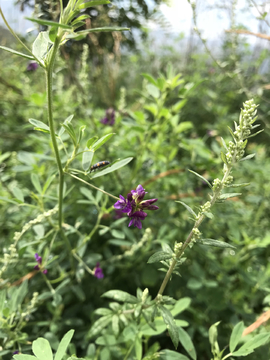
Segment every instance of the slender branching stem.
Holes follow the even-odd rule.
[[[91,187],[92,187],[97,190],[117,200],[119,200],[119,198],[105,191],[104,190],[97,187],[91,184],[84,180],[83,180],[76,176],[70,173],[66,173],[69,175],[78,180]]]

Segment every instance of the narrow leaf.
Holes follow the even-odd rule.
[[[222,194],[217,198],[220,200],[227,200],[225,199],[236,197],[242,195],[241,193],[224,193],[226,194]]]
[[[254,349],[263,345],[268,341],[270,337],[270,333],[264,333],[256,335],[253,339],[252,339],[247,342],[239,349],[235,352],[234,352],[230,355],[238,357],[239,356],[245,356],[253,352]]]
[[[256,136],[260,133],[264,131],[264,129],[263,129],[259,131],[253,134],[252,134],[246,138],[248,139]]]
[[[230,352],[233,352],[238,344],[242,336],[243,331],[244,329],[244,325],[243,321],[241,321],[234,327],[231,335],[229,344]]]
[[[241,159],[240,160],[240,161],[244,161],[252,158],[257,154],[254,153],[252,154],[250,154],[246,156]]]
[[[160,310],[164,321],[167,326],[171,339],[175,347],[176,348],[177,348],[179,341],[179,337],[178,328],[175,323],[175,321],[171,313],[166,307],[162,306],[159,307]]]
[[[107,315],[102,317],[95,322],[90,330],[87,335],[87,337],[88,339],[93,337],[100,333],[111,321],[112,317],[112,315]]]
[[[22,202],[23,204],[24,200],[24,196],[23,193],[19,188],[15,187],[12,190],[12,192],[15,198]]]
[[[58,27],[66,29],[72,29],[72,26],[64,24],[60,24],[60,23],[48,20],[38,19],[33,18],[29,17],[26,17],[24,18],[32,22],[37,23],[41,25],[49,26]]]
[[[159,354],[159,359],[162,360],[188,360],[190,359],[186,356],[180,353],[171,350],[165,349],[167,350],[162,350]]]
[[[208,185],[212,190],[212,186],[210,182],[202,176],[199,174],[189,169],[188,171],[192,173],[198,177],[203,181],[208,184]]]
[[[225,153],[224,155],[224,151],[223,153],[222,150],[220,155],[223,162],[227,165],[228,165],[227,159]]]
[[[232,137],[233,137],[234,140],[235,138],[235,136],[232,129],[228,126],[228,128]]]
[[[95,136],[91,138],[87,141],[87,145],[86,146],[90,149],[92,145],[93,144],[97,141],[98,137],[96,136]]]
[[[73,336],[74,332],[73,328],[72,330],[68,331],[64,336],[61,341],[58,347],[57,351],[55,355],[54,360],[62,360],[63,356],[64,356],[68,346]]]
[[[188,205],[181,201],[176,201],[176,202],[181,204],[192,214],[195,219],[197,215],[196,214]]]
[[[155,79],[149,74],[145,73],[140,74],[151,83],[155,86],[157,87],[157,83]]]
[[[251,184],[249,183],[244,183],[240,184],[232,184],[226,186],[228,187],[243,187],[248,186]]]
[[[108,4],[111,2],[107,0],[93,0],[95,1],[90,1],[82,4],[77,8],[82,9],[84,9],[95,6],[100,5]]]
[[[111,138],[114,134],[115,133],[110,133],[112,134],[108,134],[104,136],[97,141],[93,144],[92,149],[95,151]]]
[[[195,360],[197,359],[197,355],[192,341],[189,335],[185,330],[180,327],[178,328],[179,334],[179,339],[182,345],[192,359]]]
[[[90,15],[85,14],[83,15],[82,15],[77,18],[72,22],[72,26],[73,26],[78,23],[80,23],[84,20],[90,18]],[[84,22],[83,23],[84,25]]]
[[[172,259],[172,255],[173,254],[162,251],[159,251],[155,253],[148,259],[147,263],[153,263],[158,262],[162,260]]]
[[[191,302],[191,299],[187,297],[186,297],[177,301],[172,310],[171,311],[172,315],[175,316],[182,312],[187,308],[188,308]]]
[[[66,119],[64,122],[65,126],[66,125],[70,123],[74,116],[74,114],[71,115],[67,118]],[[62,126],[59,132],[58,136],[61,137],[65,130],[66,129]]]
[[[42,122],[38,120],[34,119],[31,119],[30,117],[29,122],[30,123],[36,127],[42,129],[50,131],[50,130],[49,126]]]
[[[228,150],[228,149],[224,139],[221,137],[221,139],[223,146],[224,147],[227,152]]]
[[[134,304],[138,303],[138,299],[134,296],[129,294],[129,293],[119,290],[111,290],[107,292],[106,292],[101,296],[103,297],[107,297],[117,301],[125,302],[129,303]]]
[[[34,173],[31,173],[31,181],[35,188],[39,194],[42,194],[42,190],[38,175]]]
[[[84,171],[90,170],[89,169],[91,165],[94,154],[94,151],[90,150],[87,149],[89,148],[85,148],[85,150],[82,156],[82,167]]]
[[[91,179],[99,177],[107,174],[117,170],[128,164],[129,162],[133,160],[133,157],[129,157],[121,160],[118,160],[111,165],[105,169],[97,172],[95,174],[91,175]]]
[[[53,44],[49,38],[49,37],[48,33],[43,31],[44,32],[40,32],[34,42],[32,47],[32,51],[36,58],[43,62],[43,59],[49,50],[51,45]]]
[[[18,355],[13,355],[13,358],[16,360],[37,360],[37,358],[35,356],[31,355],[20,354]]]
[[[0,49],[4,50],[11,53],[22,57],[30,60],[34,60],[34,57],[14,50],[4,46],[0,46]]]
[[[222,248],[230,248],[234,249],[237,247],[232,246],[232,245],[225,242],[223,242],[218,240],[210,239],[202,239],[198,241],[200,242],[204,245],[212,246]]]

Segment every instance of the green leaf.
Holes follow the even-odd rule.
[[[127,31],[131,30],[129,28],[113,27],[102,27],[100,28],[93,28],[85,30],[79,31],[78,31],[75,33],[71,33],[66,36],[66,38],[70,39],[79,37],[80,36],[85,36],[89,33],[94,32],[105,32],[122,31]]]
[[[132,245],[133,244],[129,242],[129,241],[117,239],[111,239],[107,241],[109,242],[108,243],[116,246],[120,246],[131,247]]]
[[[179,334],[179,339],[182,345],[192,359],[195,360],[197,359],[196,351],[194,347],[193,343],[189,335],[185,330],[180,327],[178,328]]]
[[[243,187],[248,186],[251,184],[249,183],[244,183],[240,184],[232,184],[226,186],[228,187]]]
[[[222,248],[230,248],[234,249],[237,248],[225,242],[220,241],[212,239],[200,239],[199,242],[200,242],[204,245],[212,246]]]
[[[147,263],[153,263],[158,262],[162,260],[172,259],[172,255],[173,254],[162,251],[159,251],[155,253],[148,259]]]
[[[244,161],[252,158],[257,154],[254,153],[249,155],[248,155],[240,159],[240,161]]]
[[[224,147],[227,152],[228,150],[228,149],[224,139],[221,137],[221,139],[223,146]]]
[[[84,20],[90,18],[91,18],[90,15],[89,15],[86,14],[82,15],[77,18],[72,22],[72,26],[76,25],[74,24],[80,23]],[[83,23],[84,25],[84,22]]]
[[[260,133],[264,131],[264,129],[263,129],[259,131],[253,134],[252,134],[246,138],[248,139],[256,136]]]
[[[172,112],[174,113],[178,113],[182,108],[183,107],[184,107],[187,102],[187,99],[183,99],[185,100],[182,100],[176,103],[172,108]]]
[[[230,133],[233,138],[234,140],[235,138],[235,136],[232,129],[228,126],[229,131]]]
[[[0,317],[2,317],[1,315],[4,307],[5,305],[6,296],[6,292],[5,290],[1,290],[0,293]]]
[[[49,187],[51,183],[54,179],[56,175],[54,174],[50,176],[49,176],[45,183],[43,187],[42,194],[44,195]]]
[[[13,189],[12,187],[12,192],[15,198],[19,200],[19,201],[23,203],[24,201],[24,196],[22,192],[19,188],[15,187]]]
[[[167,350],[163,350],[158,354],[160,354],[159,357],[160,360],[189,360],[189,358],[184,355],[174,351],[165,349]]]
[[[112,319],[112,315],[107,315],[102,317],[95,322],[90,330],[87,335],[87,337],[88,339],[93,337],[100,333],[111,321]]]
[[[60,23],[48,20],[38,19],[33,18],[29,17],[26,17],[24,18],[32,22],[37,23],[41,25],[49,26],[58,27],[66,29],[72,29],[72,26],[64,24],[60,24]]]
[[[35,355],[38,359],[39,360],[53,360],[53,356],[52,351],[50,344],[48,340],[43,338],[39,338],[33,342],[32,346],[32,350]]]
[[[94,151],[92,150],[88,150],[88,148],[85,148],[85,151],[83,152],[82,159],[82,167],[84,171],[88,171],[91,165],[94,154]]]
[[[176,202],[181,204],[192,214],[195,219],[197,215],[196,214],[188,205],[181,201],[176,201]]]
[[[62,124],[62,125],[66,131],[67,131],[73,142],[74,146],[78,145],[77,144],[77,142],[76,135],[74,129],[72,125],[68,123],[69,124]]]
[[[62,339],[58,347],[57,351],[55,355],[54,360],[62,360],[63,357],[72,338],[74,333],[74,330],[72,329],[67,332]]]
[[[43,60],[49,50],[49,49],[52,44],[51,39],[50,41],[48,33],[43,31],[44,32],[40,32],[34,42],[32,47],[32,51],[36,58],[43,62]]]
[[[114,229],[112,229],[111,232],[112,236],[118,239],[123,239],[125,238],[125,234],[121,231]]]
[[[134,296],[129,294],[129,293],[119,290],[111,290],[107,292],[106,292],[101,296],[103,297],[107,297],[117,301],[125,302],[129,303],[134,304],[138,303],[138,299]]]
[[[112,310],[111,310],[107,308],[99,308],[94,311],[95,314],[103,316],[112,314]]]
[[[34,173],[31,173],[31,181],[35,188],[39,194],[42,194],[42,190],[38,175]]]
[[[29,55],[24,54],[20,52],[14,50],[4,46],[0,46],[0,49],[2,49],[13,54],[17,55],[30,60],[34,60],[34,57]]]
[[[242,195],[242,193],[224,193],[226,194],[221,194],[218,198],[218,200],[227,200],[225,199],[236,197]]]
[[[91,175],[91,179],[99,177],[107,174],[117,170],[129,163],[129,162],[133,160],[133,157],[129,157],[124,159],[115,161],[114,163],[105,169],[95,173],[96,174]]]
[[[242,336],[244,328],[244,324],[243,321],[241,321],[234,327],[231,335],[229,344],[230,352],[233,352],[238,344]]]
[[[36,357],[31,355],[20,354],[18,355],[13,355],[13,358],[16,360],[37,360],[37,358]]]
[[[104,136],[94,143],[92,147],[93,151],[95,151],[110,139],[114,134],[115,133],[112,133],[108,134]]]
[[[74,114],[71,115],[67,118],[66,119],[64,122],[64,125],[66,125],[70,123],[74,116]],[[58,136],[61,137],[64,132],[65,132],[65,128],[62,126],[59,132]]]
[[[23,281],[18,290],[18,295],[17,297],[15,307],[16,305],[16,309],[20,306],[21,306],[22,303],[24,299],[27,294],[28,290],[28,281],[26,280],[24,281]]]
[[[95,136],[91,138],[87,141],[87,148],[91,149],[92,144],[93,144],[97,141],[98,137],[96,136]]]
[[[210,188],[212,189],[212,186],[210,182],[202,176],[199,174],[189,169],[187,170],[192,173],[198,177],[203,181],[207,183]]]
[[[135,350],[136,358],[137,360],[141,360],[142,358],[143,349],[142,346],[142,341],[140,337],[136,336],[135,343]]]
[[[171,339],[175,347],[176,348],[177,348],[179,341],[179,336],[178,329],[175,323],[175,321],[171,313],[167,308],[163,306],[159,306],[159,308],[160,310],[164,321],[167,326]]]
[[[217,341],[217,334],[218,336],[217,326],[219,325],[220,321],[212,325],[209,329],[209,341],[212,347],[212,348],[216,345]]]
[[[259,347],[263,345],[268,341],[269,341],[270,335],[270,333],[264,333],[256,335],[253,339],[252,339],[247,342],[239,349],[235,352],[234,352],[230,355],[238,357],[239,356],[245,356],[253,352],[254,349]]]
[[[36,127],[34,128],[37,128],[46,130],[50,131],[50,130],[49,126],[42,122],[38,120],[34,119],[31,119],[30,117],[29,122],[30,123]]]
[[[147,83],[146,88],[149,94],[150,95],[156,99],[158,99],[160,96],[160,92],[158,88],[154,85],[150,84],[148,84]]]
[[[15,201],[5,197],[0,196],[0,200],[2,200],[9,203],[17,205],[19,205],[18,202]]]
[[[140,74],[151,83],[155,86],[157,87],[157,83],[155,79],[149,74],[145,73]]]
[[[174,317],[175,316],[182,312],[187,308],[188,308],[191,302],[191,299],[187,297],[186,297],[177,301],[172,310],[171,309],[171,313]]]
[[[110,1],[106,0],[92,0],[94,1],[90,1],[82,4],[77,8],[79,9],[81,9],[79,10],[84,9],[95,6],[107,4],[110,4]]]
[[[223,154],[225,153],[221,151],[220,155],[221,157],[221,159],[223,162],[224,163],[227,165],[228,165],[227,159],[225,154]]]
[[[112,329],[115,336],[117,336],[119,333],[119,316],[115,314],[114,314],[112,318]]]
[[[58,28],[56,26],[52,26],[50,30],[49,31],[49,36],[50,40],[54,43],[56,39],[58,31]]]

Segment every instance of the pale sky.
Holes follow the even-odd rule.
[[[198,6],[198,26],[202,32],[204,37],[210,40],[218,39],[224,32],[224,30],[229,28],[229,17],[225,10],[210,9],[210,7],[216,3],[216,0],[197,0]],[[161,5],[162,12],[171,25],[171,32],[176,35],[182,32],[189,35],[192,25],[192,12],[189,4],[187,0],[170,0],[171,6]],[[29,14],[22,14],[19,10],[19,8],[14,6],[12,0],[0,0],[0,4],[12,27],[17,31],[25,34],[27,29],[33,28],[33,24],[23,18],[27,15],[30,17],[31,13],[28,9]],[[251,31],[258,32],[258,20],[255,19],[258,14],[256,9],[247,7],[247,0],[238,0],[236,15],[236,22],[246,26]],[[149,25],[152,31],[158,30],[158,26],[151,21]],[[268,11],[270,7],[270,0],[269,5],[264,10]],[[257,5],[261,3],[260,0],[256,0]],[[0,20],[0,24],[4,24],[1,18]],[[228,1],[224,0],[224,4]],[[267,27],[265,27],[266,31],[267,33]]]

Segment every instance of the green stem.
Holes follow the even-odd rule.
[[[60,232],[62,237],[66,243],[69,250],[70,261],[73,269],[74,267],[74,263],[71,251],[72,249],[68,239],[65,234],[62,227],[63,219],[63,199],[64,177],[64,173],[61,162],[58,146],[55,134],[55,130],[53,116],[53,104],[52,83],[52,79],[53,69],[59,46],[62,38],[61,32],[57,37],[54,44],[48,59],[48,64],[46,70],[46,81],[47,97],[48,115],[48,119],[50,130],[51,139],[54,151],[58,169],[59,177],[59,187],[58,210],[59,210],[58,215],[58,224]]]
[[[91,187],[92,187],[97,190],[100,191],[105,194],[117,200],[119,200],[119,198],[97,187],[96,187],[93,185],[85,181],[74,175],[70,173],[66,173],[69,175],[78,180]]]
[[[21,45],[32,55],[39,64],[40,66],[44,68],[44,66],[40,61],[39,59],[35,57],[35,56],[32,52],[23,42],[17,35],[9,25],[2,11],[1,6],[0,9],[0,14],[3,19],[4,22],[7,27],[12,35],[16,38]]]

